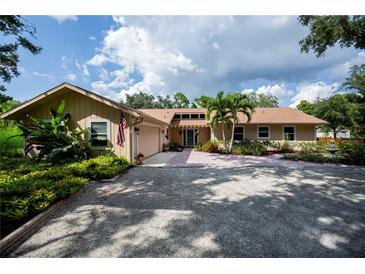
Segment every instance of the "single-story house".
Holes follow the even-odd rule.
[[[200,108],[168,109],[131,109],[117,102],[69,83],[63,83],[35,97],[15,108],[1,115],[3,119],[19,120],[26,124],[30,122],[26,115],[29,114],[37,118],[49,119],[50,109],[58,106],[61,101],[65,100],[65,111],[71,115],[70,125],[75,128],[88,129],[88,139],[91,149],[98,151],[108,149],[112,151],[118,156],[124,156],[132,162],[138,153],[142,153],[147,157],[160,152],[164,143],[177,143],[186,147],[193,147],[198,143],[202,143],[212,139],[222,139],[221,125],[212,130],[206,117],[206,109]],[[242,114],[234,130],[234,141],[240,141],[245,139],[264,140],[314,141],[316,137],[316,127],[327,122],[288,107],[279,107],[275,108],[256,108],[250,123]],[[126,120],[126,126],[124,130],[125,140],[123,147],[117,144],[118,129],[122,113]],[[225,127],[225,134],[229,139],[231,135],[231,129]]]

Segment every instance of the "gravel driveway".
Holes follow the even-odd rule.
[[[29,257],[365,257],[365,168],[328,165],[298,163],[280,160],[274,157],[255,157],[227,156],[197,153],[187,150],[182,153],[163,153],[148,159],[145,166],[137,167],[120,176],[117,182],[89,184],[84,192],[51,218],[25,242],[12,252],[10,256]]]

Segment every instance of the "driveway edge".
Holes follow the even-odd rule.
[[[84,188],[73,194],[69,197],[52,205],[45,211],[40,213],[30,220],[21,226],[1,240],[0,241],[0,253],[1,257],[6,257],[7,252],[15,245],[21,240],[24,241],[30,236],[31,232],[35,232],[36,230],[33,231],[34,228],[40,224],[46,219],[53,213],[67,203],[84,192]]]

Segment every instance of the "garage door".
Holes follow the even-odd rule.
[[[159,128],[147,126],[140,126],[140,131],[138,137],[138,149],[137,153],[140,153],[139,152],[143,153],[145,157],[147,157],[159,152],[159,148],[160,130]]]

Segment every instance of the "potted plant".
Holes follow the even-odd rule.
[[[163,144],[163,152],[169,151],[169,144]]]
[[[144,159],[144,155],[142,153],[138,153],[136,157],[136,160],[135,161],[137,165],[139,165],[143,164]]]

